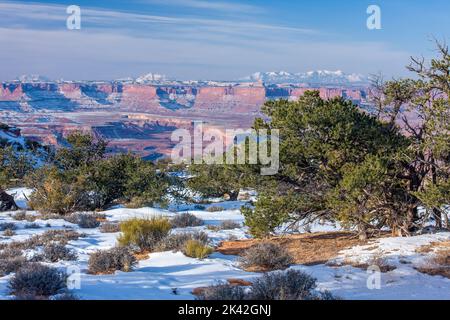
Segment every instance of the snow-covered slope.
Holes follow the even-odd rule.
[[[38,82],[48,82],[51,80],[47,78],[47,77],[35,74],[23,74],[25,75],[21,75],[15,79],[17,80],[17,81],[29,83]]]
[[[62,261],[48,264],[62,269],[69,268],[80,268],[80,289],[74,289],[73,293],[83,299],[194,299],[191,290],[231,278],[251,281],[262,274],[243,271],[240,267],[236,257],[215,253],[203,260],[188,258],[180,252],[166,252],[152,253],[147,259],[141,260],[135,270],[127,273],[119,272],[109,275],[92,275],[87,273],[89,255],[97,250],[110,248],[116,246],[118,233],[101,233],[99,229],[83,229],[62,219],[36,220],[34,229],[27,227],[30,223],[13,219],[13,212],[0,214],[0,223],[14,223],[16,227],[15,235],[10,237],[0,236],[0,243],[7,243],[11,241],[23,241],[35,234],[41,234],[49,230],[72,229],[87,235],[77,240],[71,241],[66,245],[78,254],[77,261]],[[415,269],[431,256],[418,254],[417,249],[424,245],[450,239],[449,231],[406,238],[385,238],[374,240],[366,245],[358,246],[342,251],[336,260],[365,263],[382,253],[388,264],[396,267],[396,269],[380,275],[380,289],[369,289],[367,285],[370,274],[367,270],[346,265],[332,266],[322,264],[310,266],[296,265],[290,268],[301,270],[317,278],[318,290],[327,290],[344,299],[450,299],[450,279],[424,274]],[[119,207],[103,212],[109,222],[116,222],[136,216],[147,216],[160,215],[172,217],[188,210],[206,222],[204,226],[176,229],[172,232],[183,232],[195,230],[206,232],[214,244],[231,237],[238,239],[245,239],[249,237],[246,227],[217,231],[207,227],[218,224],[224,220],[232,220],[242,224],[243,218],[238,209],[242,202],[222,202],[213,204],[223,206],[225,210],[220,212],[210,212],[189,206],[171,206],[169,211],[156,208],[126,209]],[[0,299],[13,299],[8,293],[8,282],[12,275],[0,277]],[[15,196],[22,208],[26,207],[25,195],[32,191],[25,189],[15,189],[7,191]],[[28,211],[27,214],[33,215],[37,212]]]
[[[13,127],[0,123],[0,148],[11,147],[16,153],[25,154],[34,162],[33,165],[35,166],[39,166],[46,161],[50,151],[50,148],[42,145],[38,143],[30,141],[22,136],[18,128]]]
[[[134,82],[142,84],[143,83],[147,83],[162,82],[166,80],[166,76],[164,75],[157,74],[153,73],[150,73],[143,75],[134,80],[136,81]]]

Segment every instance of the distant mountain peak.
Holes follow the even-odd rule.
[[[29,82],[49,82],[50,80],[50,79],[44,76],[36,74],[25,74],[17,77],[16,80],[24,83]]]
[[[256,72],[250,76],[244,78],[241,80],[250,81],[261,81],[267,84],[280,84],[284,83],[318,85],[352,85],[365,84],[369,83],[368,77],[357,73],[348,74],[340,70],[333,71],[327,70],[318,70],[314,71],[310,71],[302,73],[292,73],[284,71]]]
[[[159,82],[167,80],[167,77],[164,75],[153,73],[149,73],[136,78],[135,81],[137,83],[144,83],[155,82]]]

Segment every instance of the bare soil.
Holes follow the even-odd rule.
[[[365,245],[369,241],[360,241],[353,233],[347,232],[326,232],[322,233],[318,233],[294,235],[275,237],[267,239],[278,244],[287,249],[294,259],[295,264],[311,265],[324,264],[328,261],[337,257],[340,251],[358,245]],[[223,241],[216,250],[224,255],[241,255],[249,248],[264,240],[249,239],[251,240]]]

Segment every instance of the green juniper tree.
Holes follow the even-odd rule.
[[[162,165],[156,165],[131,154],[106,155],[107,142],[95,139],[90,135],[76,132],[68,136],[67,140],[70,145],[57,151],[53,163],[38,169],[27,177],[27,184],[35,190],[30,199],[30,204],[34,209],[59,214],[66,214],[76,211],[104,209],[117,202],[133,207],[149,205],[167,205],[167,195],[176,196],[177,178],[171,176],[164,170]]]
[[[450,172],[450,56],[447,46],[437,43],[437,48],[440,56],[427,63],[424,59],[413,59],[408,69],[417,76],[418,80],[396,80],[386,82],[382,87],[382,99],[380,99],[380,117],[388,117],[391,127],[400,126],[411,142],[402,159],[403,173],[399,175],[404,179],[410,194],[408,216],[404,229],[411,231],[419,227],[429,216],[419,217],[418,212],[419,207],[423,206],[433,214],[437,227],[442,227],[442,217],[447,220],[447,215],[443,213],[445,206],[450,203],[450,184],[449,180]]]
[[[407,147],[408,141],[399,132],[361,110],[350,102],[340,98],[325,100],[321,99],[318,92],[308,92],[296,102],[281,100],[266,103],[263,110],[270,120],[265,121],[261,119],[255,120],[255,128],[280,128],[280,169],[278,174],[272,177],[273,183],[267,183],[260,189],[261,195],[253,209],[244,209],[247,224],[251,230],[265,230],[265,235],[269,235],[276,227],[283,223],[324,219],[338,220],[345,225],[357,226],[361,237],[365,238],[368,232],[392,221],[386,218],[393,210],[394,198],[398,196],[398,183],[393,172],[396,166],[397,156],[401,149]],[[384,192],[390,196],[373,198]],[[388,176],[390,182],[384,182]]]

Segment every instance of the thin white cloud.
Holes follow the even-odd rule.
[[[250,33],[256,30],[267,30],[283,32],[290,32],[300,34],[319,34],[317,30],[284,26],[254,22],[248,22],[240,20],[210,19],[198,17],[189,18],[183,17],[141,14],[128,12],[107,10],[96,8],[89,8],[81,7],[82,19],[88,23],[92,23],[101,28],[109,27],[114,28],[129,29],[135,27],[135,24],[169,24],[181,26],[189,26],[220,27],[224,30],[226,29],[235,30],[239,29],[244,33],[248,32]],[[34,26],[39,27],[38,23],[57,21],[64,21],[67,17],[65,10],[67,6],[58,5],[28,4],[9,2],[4,3],[0,3],[0,26],[10,23],[12,19],[25,23],[29,23],[31,28]]]
[[[154,71],[183,79],[236,79],[255,71],[276,70],[302,71],[312,69],[343,69],[347,72],[375,73],[381,70],[390,75],[403,71],[403,66],[408,60],[409,53],[393,50],[380,43],[335,43],[306,40],[295,42],[266,42],[262,39],[253,40],[249,43],[242,41],[226,44],[218,44],[208,39],[186,39],[182,37],[169,39],[142,38],[131,35],[96,32],[80,32],[16,29],[0,28],[0,42],[5,46],[0,52],[0,65],[2,80],[10,79],[22,73],[36,73],[46,75],[52,78],[83,79],[111,79],[142,74],[150,71]]]
[[[65,29],[66,7],[59,5],[27,4],[9,2],[0,4],[0,42],[2,46],[0,57],[1,80],[6,80],[25,73],[38,73],[55,78],[64,77],[70,79],[110,79],[128,76],[135,76],[151,71],[168,74],[178,78],[213,79],[236,79],[255,71],[274,70],[287,70],[296,72],[313,69],[342,69],[347,72],[374,73],[380,70],[390,74],[401,72],[410,54],[402,51],[395,50],[381,43],[343,41],[336,38],[324,37],[323,33],[314,30],[269,24],[258,21],[153,15],[82,7],[82,30],[70,31]]]
[[[235,12],[258,13],[265,12],[265,10],[258,6],[240,3],[238,1],[230,2],[211,0],[169,0],[171,1],[163,0],[140,0],[141,3],[156,4],[168,6],[173,6],[190,8],[201,9],[233,13]]]

